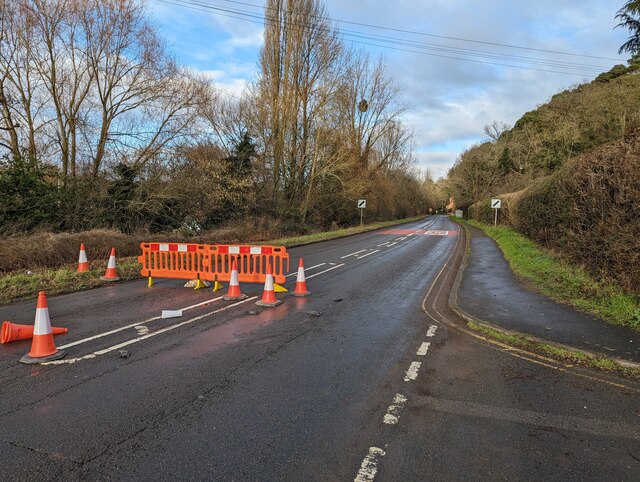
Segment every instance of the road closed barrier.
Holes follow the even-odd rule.
[[[151,278],[157,277],[161,278],[194,279],[213,282],[220,281],[231,281],[232,261],[236,260],[238,271],[238,278],[239,282],[264,283],[266,279],[267,267],[271,263],[275,282],[281,284],[285,282],[287,273],[289,269],[289,257],[285,247],[281,246],[219,245],[214,245],[179,243],[140,243],[142,254],[137,258],[142,266],[141,275]]]

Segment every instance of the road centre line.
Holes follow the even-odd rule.
[[[427,337],[431,337],[435,336],[436,331],[438,327],[436,326],[438,325],[431,325],[428,330],[426,335]]]
[[[361,259],[368,256],[376,253],[380,251],[381,250],[374,250],[364,255],[355,258],[357,259]]]
[[[390,242],[387,242],[380,244],[375,247],[378,247],[385,246]]]
[[[422,363],[420,362],[412,362],[410,366],[405,375],[404,380],[406,382],[415,380],[417,377],[419,368],[420,368]]]
[[[106,336],[135,327],[141,325],[154,321],[161,319],[161,316],[156,316],[143,321],[139,321],[129,325],[112,330],[96,335],[79,340],[57,347],[59,349],[63,349],[71,347]],[[223,298],[222,296],[209,300],[196,304],[183,308],[182,307],[182,311],[187,311],[194,308],[208,304],[212,302],[217,301]]]
[[[305,272],[324,265],[328,263],[320,263],[320,264],[305,268]],[[297,275],[297,270],[287,275],[285,276],[288,277],[289,277]],[[330,262],[329,264],[331,264]]]
[[[393,400],[393,404],[388,407],[387,412],[383,419],[383,423],[390,425],[395,425],[399,419],[399,415],[402,410],[407,399],[404,395],[400,394],[396,394]]]
[[[258,298],[258,296],[254,296],[243,300],[220,308],[211,312],[206,313],[182,322],[156,331],[101,350],[96,351],[90,354],[81,357],[75,358],[58,360],[42,363],[42,365],[67,364],[72,364],[82,360],[95,358],[96,357],[119,349],[155,336],[161,334],[168,332],[188,324],[190,324],[204,318],[221,312],[240,305]]]
[[[417,355],[422,356],[426,355],[427,352],[429,348],[430,344],[429,342],[423,342],[419,348],[417,352]]]
[[[306,279],[309,279],[319,275],[330,271],[336,269],[345,265],[345,263],[343,263],[338,265],[337,265],[325,270],[306,277]]]
[[[388,243],[387,247],[391,247],[399,243],[395,242],[393,242],[389,244]]]
[[[399,238],[395,238],[394,241],[398,241],[402,240],[402,237],[397,237]]]
[[[368,453],[365,457],[357,474],[353,482],[371,482],[374,480],[378,470],[378,465],[380,460],[385,454],[384,450],[377,447],[370,447]]]
[[[359,251],[357,251],[355,252],[341,257],[341,259],[343,259],[357,254],[363,252],[367,250],[368,249],[363,249]]]

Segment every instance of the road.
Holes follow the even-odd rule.
[[[458,225],[443,216],[432,216],[419,222],[290,250],[293,269],[304,256],[310,298],[283,297],[285,303],[273,309],[257,308],[254,303],[262,287],[242,285],[250,299],[234,303],[221,300],[219,294],[182,288],[178,280],[158,280],[151,289],[141,280],[48,299],[52,325],[69,327],[69,334],[55,337],[58,347],[67,351],[67,357],[57,364],[26,366],[16,362],[29,347],[28,341],[0,346],[0,459],[4,480],[388,480],[466,480],[470,479],[551,480],[637,480],[640,476],[640,387],[632,382],[547,360],[487,341],[467,329],[446,303],[465,247]],[[0,317],[19,323],[33,321],[35,301],[0,308]],[[159,319],[161,310],[185,308],[182,318]],[[290,277],[286,287],[293,288],[295,276]]]

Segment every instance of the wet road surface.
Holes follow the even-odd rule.
[[[162,280],[149,289],[143,280],[48,299],[52,325],[69,327],[69,334],[56,337],[56,343],[68,352],[61,364],[26,366],[16,363],[30,343],[18,342],[0,347],[0,461],[7,480],[305,480],[548,479],[634,479],[640,474],[639,388],[631,382],[519,356],[461,331],[444,301],[461,254],[461,237],[458,226],[444,217],[432,217],[416,223],[290,250],[292,267],[304,255],[310,298],[277,295],[286,301],[274,309],[257,309],[254,297],[241,303],[225,302],[211,292],[183,289],[180,281]],[[22,324],[33,321],[35,302],[0,308],[0,317]],[[180,319],[157,319],[162,309],[188,308]],[[252,297],[262,294],[259,286],[243,285],[243,291]],[[291,276],[286,286],[292,290],[296,276]]]

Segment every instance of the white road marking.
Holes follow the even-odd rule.
[[[393,425],[397,423],[399,419],[399,415],[402,410],[407,399],[404,395],[400,394],[396,394],[393,401],[393,404],[389,406],[383,420],[385,424]]]
[[[358,251],[341,257],[341,259],[343,259],[357,254],[362,252],[367,251],[367,249],[363,249]]]
[[[146,326],[145,326],[138,325],[134,327],[138,333],[138,335],[144,335],[148,333],[149,333],[149,328]]]
[[[427,352],[429,348],[430,344],[429,342],[423,342],[417,352],[417,355],[422,356],[426,355]]]
[[[436,326],[438,325],[431,325],[428,330],[426,335],[427,337],[431,337],[435,336],[436,331],[438,327]]]
[[[336,269],[345,265],[345,263],[343,263],[338,265],[337,265],[325,270],[306,277],[307,280],[314,277],[319,275],[330,271]]]
[[[400,237],[400,241],[403,241],[407,239],[406,236],[401,238]]]
[[[402,240],[402,237],[398,237],[397,239],[396,237],[394,241],[398,241]]]
[[[156,316],[146,320],[140,321],[112,330],[79,340],[57,347],[59,349],[63,349],[78,345],[93,340],[129,329],[134,328],[139,325],[145,324],[153,321],[161,319],[161,316]],[[209,300],[196,304],[183,308],[182,307],[182,311],[185,311],[217,301],[222,299],[222,296],[216,298]]]
[[[320,263],[320,264],[305,268],[305,272],[322,266],[326,264],[327,263]],[[289,277],[297,275],[297,270],[293,272],[285,276],[288,277]],[[333,263],[328,263],[331,264]]]
[[[387,242],[380,244],[375,247],[378,247],[385,246],[390,242]]]
[[[381,250],[374,250],[364,255],[358,257],[355,259],[361,259],[368,256],[376,253],[380,251]]]
[[[101,355],[105,354],[158,335],[192,323],[204,318],[218,313],[258,298],[257,295],[249,298],[204,314],[198,316],[182,322],[147,334],[98,351],[92,353],[78,358],[64,359],[42,363],[42,365],[72,364],[82,360],[91,359]]]
[[[414,380],[417,378],[419,367],[420,369],[421,363],[422,362],[412,362],[410,366],[405,375],[404,380],[405,382]]]
[[[370,482],[374,480],[378,470],[378,466],[380,459],[386,454],[382,449],[375,447],[370,447],[368,454],[364,459],[358,472],[353,482]]]
[[[390,247],[399,243],[395,242],[393,242],[389,244],[388,243],[387,247]]]

